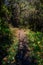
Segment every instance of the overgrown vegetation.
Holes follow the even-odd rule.
[[[43,56],[42,58],[43,52],[43,33],[37,32],[33,33],[35,32],[30,31],[30,33],[29,31],[27,35],[28,37],[29,43],[29,47],[30,47],[32,51],[32,55],[37,59],[37,63],[41,65],[43,65]]]
[[[17,26],[21,27],[20,26],[24,27],[22,26],[26,27],[30,28],[30,29],[35,31],[39,31],[43,32],[43,2],[40,0],[37,1],[37,0],[32,1],[34,0],[29,1],[25,0],[26,1],[22,0],[17,1],[15,0],[16,1],[12,0],[14,1],[9,1],[8,9],[11,11],[12,15],[11,14],[11,19],[10,19],[12,24],[14,25],[12,26],[16,26],[19,27]]]
[[[9,28],[8,23],[6,16],[6,15],[8,12],[7,7],[5,7],[4,2],[3,0],[0,1],[1,5],[0,16],[1,14],[0,19],[0,65],[2,64],[2,61],[5,56],[8,55],[7,49],[8,50],[10,46],[13,41],[12,40],[12,36]]]
[[[7,65],[8,62],[8,64],[13,62],[14,61],[15,63],[15,56],[17,52],[18,46],[18,41],[16,37],[11,34],[13,34],[10,29],[10,23],[15,29],[15,27],[20,28],[24,28],[26,31],[27,36],[28,40],[29,45],[28,43],[30,50],[31,48],[31,55],[35,57],[37,61],[38,65],[43,65],[43,0],[37,0],[39,1],[35,0],[0,0],[0,65]]]

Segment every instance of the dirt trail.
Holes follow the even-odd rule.
[[[13,35],[14,36],[15,36],[19,39],[20,38],[21,39],[25,37],[27,35],[30,30],[29,29],[25,29],[21,28],[23,29],[17,28],[15,28],[10,25],[9,26],[9,27]]]
[[[19,43],[18,43],[18,51],[15,57],[15,60],[16,60],[17,65],[19,64],[19,65],[29,65],[31,63],[31,61],[30,62],[29,55],[30,55],[30,49],[28,48],[27,37],[26,37],[26,34],[25,31],[23,29],[19,29],[18,31],[16,31],[17,35],[16,35],[19,40]],[[26,62],[24,63],[24,62]],[[25,64],[25,63],[27,63]],[[27,58],[28,57],[28,58]]]
[[[26,34],[24,30],[23,29],[19,29],[16,31],[16,35],[18,39],[23,40],[24,38],[25,36],[26,38]]]
[[[9,27],[13,35],[15,35],[18,39],[20,34],[20,38],[22,35],[24,38],[26,31],[24,29],[16,28],[12,27],[12,25],[9,25]]]

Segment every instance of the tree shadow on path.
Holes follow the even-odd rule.
[[[17,53],[15,57],[16,63],[16,65],[37,65],[36,60],[35,58],[30,56],[30,50],[28,48],[28,44],[26,40],[26,38],[25,38],[21,41],[20,39],[19,42],[18,49]]]

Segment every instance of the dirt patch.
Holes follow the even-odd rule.
[[[22,29],[18,29],[16,32],[16,37],[21,40],[25,37],[26,37],[26,32]]]

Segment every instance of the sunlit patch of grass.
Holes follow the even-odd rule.
[[[36,57],[38,64],[43,65],[42,61],[43,61],[42,55],[43,53],[43,33],[39,32],[37,32],[29,31],[27,35],[28,40],[29,42],[29,46],[32,50],[33,51],[32,54],[34,54],[35,58]]]

